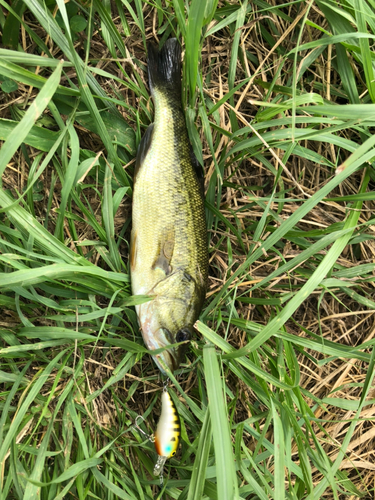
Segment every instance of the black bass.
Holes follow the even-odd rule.
[[[196,171],[200,167],[192,152],[187,132],[181,101],[181,50],[177,39],[168,39],[160,51],[153,43],[148,46],[148,69],[151,92],[155,106],[155,118],[142,139],[138,148],[134,180],[130,266],[133,295],[149,295],[153,300],[135,307],[145,344],[150,351],[192,339],[193,324],[198,318],[205,297],[208,269],[207,233],[202,192]],[[164,374],[166,366],[173,372],[180,364],[185,346],[181,344],[154,356],[155,363]]]

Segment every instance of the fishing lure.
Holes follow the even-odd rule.
[[[181,432],[180,421],[177,410],[166,387],[163,391],[161,399],[162,405],[162,410],[155,434],[155,447],[159,456],[154,468],[153,472],[155,476],[162,474],[164,465],[167,459],[173,457],[176,453],[178,446]]]
[[[143,420],[143,417],[139,415],[136,419],[135,425],[141,433],[147,437],[150,441],[154,443],[156,451],[159,456],[155,465],[153,473],[156,476],[160,475],[160,480],[162,485],[162,476],[164,465],[167,460],[175,455],[179,444],[179,440],[181,432],[180,420],[176,408],[170,395],[168,392],[167,385],[165,385],[161,397],[162,409],[155,433],[155,435],[149,435],[140,428],[137,421],[139,419]]]

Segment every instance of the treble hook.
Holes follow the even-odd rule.
[[[151,435],[141,429],[137,421],[140,419],[144,422],[145,422],[145,420],[142,415],[138,415],[135,420],[134,426],[135,426],[142,435],[146,437],[149,441],[153,443],[155,442],[155,438],[153,434],[151,434]]]

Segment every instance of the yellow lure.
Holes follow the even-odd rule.
[[[162,393],[161,401],[162,399],[162,409],[160,418],[155,433],[155,447],[159,457],[154,469],[154,475],[158,475],[162,474],[163,467],[167,459],[168,459],[175,455],[178,447],[181,432],[180,421],[176,408],[167,390]]]

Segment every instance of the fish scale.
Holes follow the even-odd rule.
[[[133,295],[146,295],[153,297],[151,301],[136,307],[138,318],[145,343],[149,350],[153,350],[191,338],[193,325],[198,317],[205,297],[208,265],[207,238],[203,198],[192,155],[181,104],[180,66],[181,62],[180,48],[176,39],[169,39],[160,51],[153,46],[149,46],[149,79],[155,107],[155,118],[142,140],[138,150],[133,197],[133,221],[131,244],[131,274]],[[170,348],[153,358],[163,373],[166,367],[173,371],[180,363],[184,348]]]

